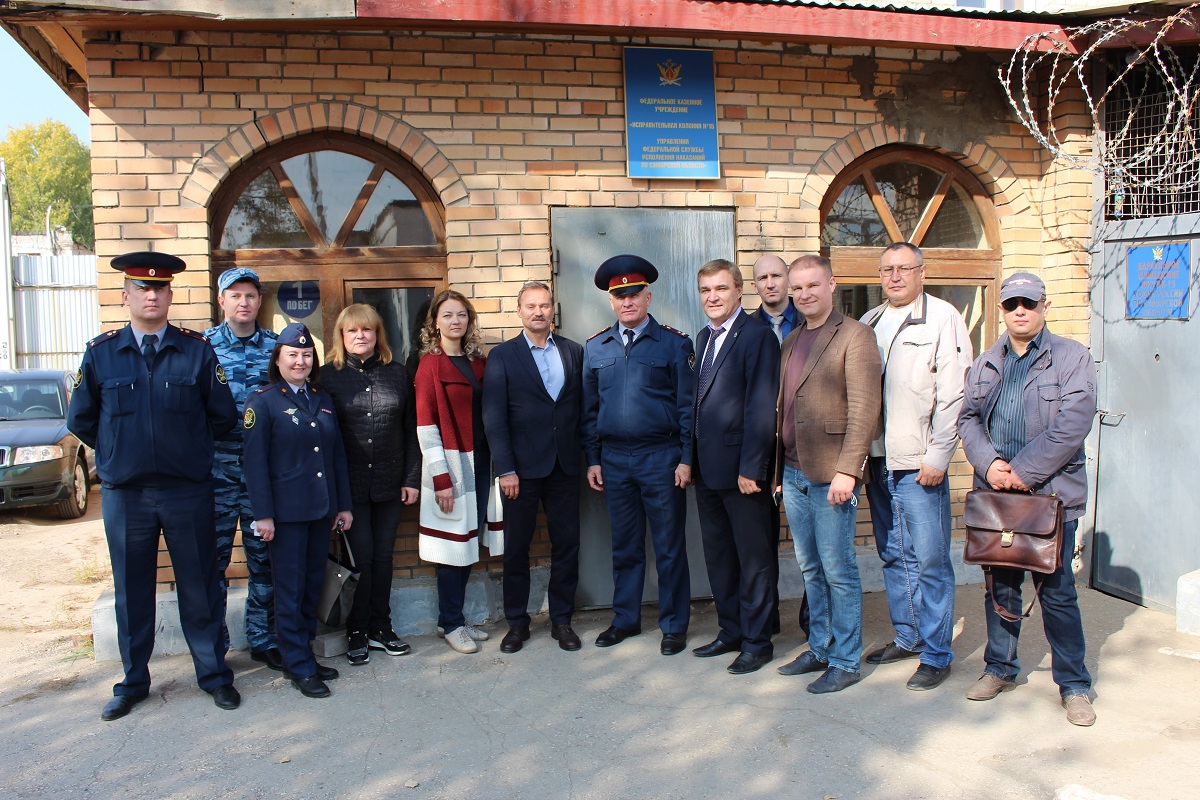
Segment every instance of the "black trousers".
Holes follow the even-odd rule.
[[[393,572],[393,555],[399,522],[404,508],[403,500],[398,497],[387,501],[356,503],[352,505],[353,523],[346,536],[359,573],[359,582],[346,626],[348,632],[386,633],[392,630],[390,603]]]
[[[719,639],[726,642],[740,642],[742,651],[753,654],[773,652],[771,638],[778,616],[778,561],[777,530],[771,519],[779,514],[764,483],[759,493],[745,495],[738,489],[712,489],[704,485],[702,473],[695,484],[695,495],[700,519],[706,566],[720,628]]]
[[[578,557],[580,538],[580,476],[566,474],[558,462],[547,477],[538,479],[519,477],[519,493],[516,499],[503,498],[505,525],[505,544],[503,568],[503,589],[505,614],[509,625],[530,625],[528,610],[530,581],[529,551],[535,530],[539,501],[544,509],[551,545],[551,567],[548,591],[548,605],[552,624],[571,624],[578,581]]]

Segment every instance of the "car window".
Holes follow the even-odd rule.
[[[0,383],[0,418],[7,420],[64,418],[66,405],[62,386],[54,381],[9,380]]]

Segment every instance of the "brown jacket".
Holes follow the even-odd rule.
[[[813,483],[829,484],[837,471],[853,476],[862,484],[866,479],[864,468],[880,415],[881,406],[882,366],[874,332],[869,327],[834,310],[817,335],[798,386],[786,386],[781,382],[778,417],[782,426],[785,392],[792,392],[795,399],[796,438],[799,464],[804,474]],[[803,325],[783,341],[781,357],[781,374],[786,381],[786,369],[794,342]],[[780,477],[783,463],[781,434],[777,463]]]

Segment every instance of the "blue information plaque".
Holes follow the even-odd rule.
[[[1166,242],[1148,245],[1130,246],[1127,251],[1126,319],[1187,319],[1190,307],[1191,262],[1190,257],[1190,242]]]
[[[710,50],[627,47],[624,51],[626,126],[628,177],[635,178],[678,179],[715,179],[720,178],[713,54]]]
[[[303,319],[309,317],[320,305],[319,281],[292,281],[279,284],[277,298],[281,309],[285,315],[292,319]]]

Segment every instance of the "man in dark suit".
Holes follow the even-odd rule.
[[[721,258],[705,264],[697,273],[701,305],[710,322],[696,336],[702,363],[696,373],[693,474],[707,569],[721,631],[713,642],[693,650],[695,656],[710,657],[741,650],[727,670],[734,675],[757,671],[773,657],[772,626],[778,602],[777,583],[778,560],[776,534],[771,517],[779,518],[769,492],[775,439],[779,368],[779,344],[769,327],[741,311],[742,277],[735,264]]]
[[[523,285],[518,295],[518,313],[523,325],[523,334],[495,347],[489,355],[484,378],[483,407],[484,426],[503,497],[505,524],[503,587],[505,613],[510,629],[501,642],[501,652],[516,653],[530,637],[528,606],[530,590],[529,548],[534,534],[539,500],[544,508],[551,545],[551,565],[548,599],[552,636],[563,650],[580,650],[581,641],[571,626],[578,576],[580,495],[582,346],[552,333],[553,303],[549,286],[534,281]]]

